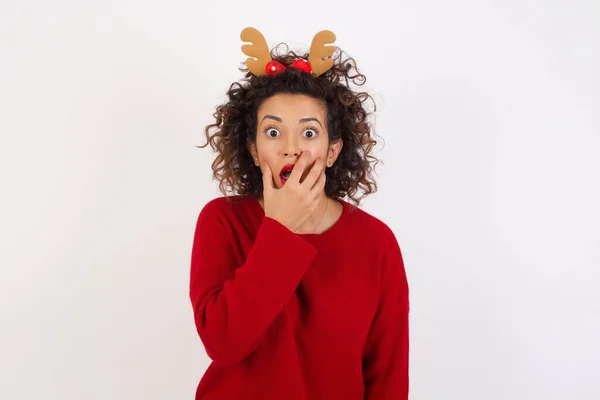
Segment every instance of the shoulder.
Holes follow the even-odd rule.
[[[403,264],[401,247],[397,236],[390,224],[379,217],[359,207],[352,206],[351,221],[349,226],[356,241],[357,246],[370,253],[383,264],[389,264],[390,261],[395,264],[401,265]]]
[[[383,279],[401,283],[406,281],[403,254],[397,236],[389,223],[385,221],[381,218],[363,209],[353,206],[350,224],[348,224],[352,236],[351,247],[365,254],[370,261],[367,265],[368,268],[373,268],[374,273],[380,274]]]
[[[223,222],[227,220],[230,220],[246,210],[248,206],[248,202],[245,196],[237,195],[231,195],[227,196],[219,196],[211,199],[204,204],[201,208],[198,217],[198,223],[207,222],[213,223],[219,221]]]
[[[355,214],[355,218],[364,222],[356,224],[355,226],[363,226],[360,237],[369,239],[360,243],[371,243],[371,244],[382,269],[382,273],[388,274],[399,282],[406,284],[406,273],[404,263],[404,256],[399,242],[398,237],[390,225],[382,219],[364,210],[356,208]]]
[[[229,212],[234,212],[239,209],[246,207],[248,202],[247,196],[235,195],[228,196],[220,196],[213,198],[208,201],[201,207],[200,214],[207,214]]]
[[[396,241],[396,236],[389,224],[379,217],[359,207],[350,204],[352,224],[351,224],[358,232],[361,236],[376,239],[380,242],[386,243],[390,241]]]

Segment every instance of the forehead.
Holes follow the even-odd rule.
[[[308,117],[316,117],[324,120],[326,111],[326,107],[324,103],[307,95],[299,94],[276,94],[266,99],[261,105],[258,111],[259,118],[267,114],[278,116],[284,120],[288,119],[298,119]]]

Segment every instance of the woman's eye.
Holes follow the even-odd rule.
[[[274,137],[280,132],[277,129],[273,128],[269,128],[267,131],[267,134],[272,137]]]
[[[303,132],[307,135],[307,137],[311,138],[315,136],[316,135],[316,131],[313,129],[309,129],[311,128],[307,129]]]

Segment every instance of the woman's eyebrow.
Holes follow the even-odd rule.
[[[263,121],[268,118],[271,119],[275,120],[279,122],[282,122],[282,119],[279,117],[272,115],[265,115],[261,121],[261,125]]]
[[[303,123],[311,121],[315,121],[323,128],[322,124],[320,122],[317,118],[311,117],[307,117],[309,118],[303,118],[299,120],[299,123]]]
[[[308,118],[303,118],[299,120],[299,123],[303,123],[312,121],[316,121],[321,127],[323,127],[321,123],[317,118],[313,117],[306,117]],[[279,117],[272,115],[265,115],[261,121],[261,125],[263,121],[264,122],[265,119],[272,119],[279,122],[282,122],[282,119]]]

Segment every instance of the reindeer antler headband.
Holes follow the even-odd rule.
[[[249,71],[256,76],[274,75],[286,69],[284,65],[276,61],[273,61],[270,54],[270,50],[264,37],[256,28],[248,27],[243,30],[240,36],[242,41],[246,42],[250,42],[253,44],[241,46],[243,53],[254,58],[249,58],[245,61]],[[321,75],[332,67],[334,62],[332,58],[324,58],[331,56],[335,50],[335,46],[325,46],[326,43],[333,43],[337,39],[334,33],[328,30],[324,30],[317,33],[313,39],[310,50],[308,60],[300,58],[293,62],[290,66],[311,74],[316,77]]]

